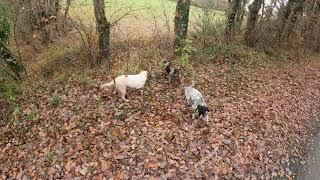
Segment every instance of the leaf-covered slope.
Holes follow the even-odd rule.
[[[49,84],[42,83],[31,96],[21,102],[21,113],[13,125],[1,127],[0,162],[0,172],[3,177],[21,178],[26,177],[39,178],[55,177],[53,178],[87,177],[126,179],[131,178],[137,179],[154,177],[173,178],[203,178],[221,177],[242,179],[246,177],[266,178],[287,173],[281,169],[281,165],[290,153],[299,154],[297,146],[304,142],[309,135],[309,130],[319,107],[319,62],[315,61],[307,64],[302,63],[289,69],[259,68],[248,74],[241,66],[236,70],[226,66],[197,65],[195,69],[200,75],[196,87],[201,90],[212,111],[209,129],[201,123],[192,122],[189,108],[184,105],[182,87],[186,84],[184,80],[180,86],[170,86],[160,73],[151,72],[151,76],[144,91],[129,91],[130,103],[125,103],[114,96],[112,90],[103,92],[94,85],[81,81],[75,76],[71,76],[65,84],[53,81]]]

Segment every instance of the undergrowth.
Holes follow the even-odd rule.
[[[142,70],[150,70],[150,77],[163,72],[163,60],[171,56],[162,52],[169,52],[167,48],[156,45],[154,41],[143,41],[143,47],[139,45],[133,49],[137,52],[129,52],[132,54],[136,53],[138,57],[127,59],[127,52],[118,53],[116,48],[117,55],[113,61],[114,63],[111,70],[108,63],[99,67],[91,68],[81,65],[82,61],[76,61],[82,58],[77,55],[78,49],[70,49],[60,45],[52,46],[47,49],[36,58],[37,62],[31,65],[33,72],[28,83],[23,83],[21,86],[16,83],[7,83],[4,79],[0,79],[0,97],[6,102],[10,104],[10,110],[7,111],[9,115],[9,119],[13,119],[20,111],[19,106],[16,101],[18,96],[26,96],[27,93],[32,93],[37,88],[53,93],[56,89],[56,83],[60,86],[70,86],[76,80],[79,86],[83,88],[90,89],[98,87],[99,77],[105,77],[102,79],[111,79],[111,75],[128,74],[134,74],[138,73]],[[187,81],[193,79],[197,79],[197,73],[209,74],[209,72],[202,71],[196,68],[199,63],[204,64],[208,67],[227,67],[222,73],[216,74],[210,73],[210,76],[221,76],[225,78],[226,91],[237,91],[238,84],[242,83],[243,79],[250,79],[252,73],[264,68],[270,68],[279,69],[293,66],[293,64],[298,64],[291,58],[298,58],[297,53],[279,49],[267,48],[263,50],[259,50],[247,47],[241,44],[229,44],[213,45],[203,48],[203,44],[187,40],[185,48],[180,49],[182,55],[173,59],[173,64],[180,67],[181,71],[180,75]],[[51,96],[47,104],[51,107],[58,107],[62,100],[61,96]],[[310,54],[300,53],[301,61],[306,61],[312,59],[316,59],[317,54]],[[37,109],[33,108],[28,114],[28,119],[31,120],[37,119]],[[41,79],[36,75],[42,74]],[[28,88],[28,91],[23,90]]]
[[[80,63],[75,62],[80,59],[77,57],[80,53],[78,48],[71,48],[65,45],[57,44],[53,45],[42,52],[35,60],[35,61],[30,68],[36,73],[41,75],[44,77],[51,77],[59,72],[67,71],[72,69],[73,70],[77,68],[77,65],[80,65]]]

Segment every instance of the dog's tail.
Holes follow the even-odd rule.
[[[105,89],[105,88],[113,86],[115,84],[115,80],[114,80],[110,82],[102,85],[100,87],[101,89]]]

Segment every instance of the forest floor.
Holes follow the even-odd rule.
[[[318,116],[320,101],[320,66],[319,55],[285,53],[278,55],[243,48],[235,49],[236,53],[219,61],[203,60],[200,55],[194,56],[191,62],[183,68],[181,83],[177,85],[168,84],[167,80],[163,75],[163,69],[159,64],[161,53],[166,54],[167,48],[162,49],[152,43],[141,42],[135,49],[137,58],[131,58],[127,68],[126,53],[114,52],[112,57],[115,61],[110,72],[107,63],[100,67],[84,70],[77,66],[64,72],[56,72],[49,78],[43,79],[41,75],[35,74],[23,84],[21,92],[12,100],[16,106],[10,112],[10,118],[0,123],[0,178],[45,179],[49,177],[56,178],[83,178],[146,179],[157,177],[162,179],[173,178],[211,178],[242,179],[250,177],[257,179],[269,179],[273,177],[288,177],[294,175],[282,165],[288,160],[290,155],[302,156],[302,146],[311,135],[315,126],[314,118]],[[150,75],[142,95],[140,91],[129,90],[129,103],[124,102],[113,94],[113,90],[103,91],[97,87],[101,84],[107,82],[122,72],[136,72],[142,69],[148,70]],[[211,110],[210,126],[206,127],[203,122],[192,122],[190,109],[185,106],[182,90],[184,86],[189,85],[192,79],[197,81],[195,87],[201,91]],[[63,60],[71,58],[67,55]],[[230,61],[231,57],[237,61]]]

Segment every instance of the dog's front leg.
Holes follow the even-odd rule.
[[[187,106],[191,106],[191,102],[190,98],[187,97],[185,103],[186,101]]]
[[[205,118],[206,125],[209,126],[209,115],[207,114]]]
[[[195,114],[196,112],[193,108],[192,111],[192,120],[196,119],[195,118]]]

